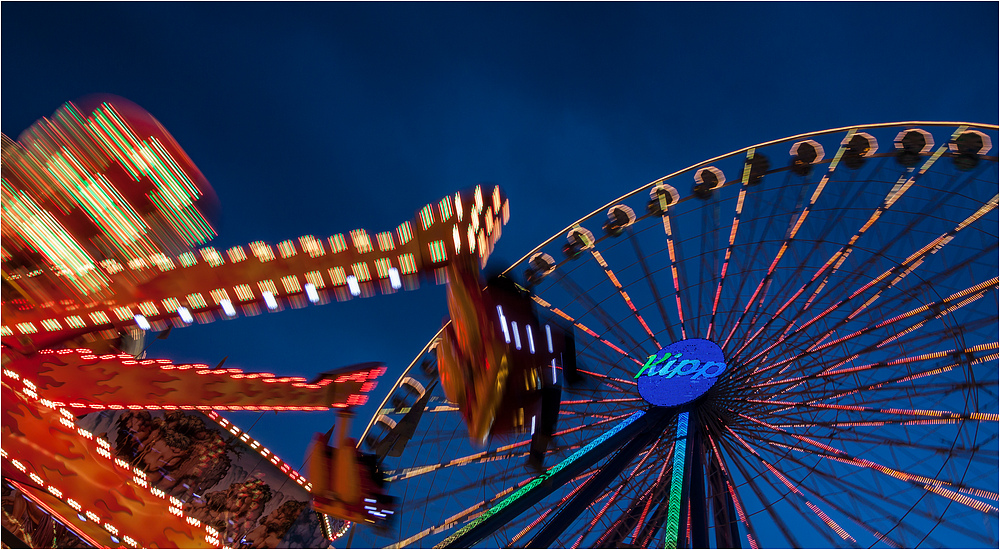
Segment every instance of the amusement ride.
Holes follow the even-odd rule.
[[[213,249],[218,202],[208,182],[161,124],[139,107],[117,96],[92,96],[69,104],[3,145],[2,463],[5,531],[32,546],[213,547],[335,546],[340,547],[666,547],[933,546],[996,547],[998,506],[997,298],[998,274],[996,125],[912,122],[833,129],[768,142],[704,161],[629,192],[575,221],[502,272],[483,279],[482,271],[511,213],[500,187],[482,184],[430,203],[396,228]],[[351,410],[366,401],[386,367],[378,363],[347,366],[304,379],[146,357],[146,339],[196,324],[416,288],[422,279],[447,284],[449,319],[399,377],[357,441],[348,438]],[[309,454],[307,477],[223,417],[225,411],[341,410],[332,431],[317,435]]]
[[[205,244],[215,236],[216,196],[204,177],[161,124],[137,105],[118,97],[94,96],[70,103],[25,131],[16,141],[3,137],[3,362],[2,449],[6,528],[23,543],[128,547],[273,546],[292,528],[309,500],[316,511],[374,526],[390,521],[393,505],[375,462],[357,452],[347,436],[348,414],[343,417],[332,447],[329,433],[315,438],[308,479],[219,414],[226,411],[346,410],[364,403],[386,366],[373,363],[342,367],[307,379],[150,358],[143,352],[146,333],[161,337],[174,328],[417,287],[422,276],[445,281],[445,271],[460,248],[484,265],[510,213],[507,199],[498,186],[477,186],[427,206],[395,228],[372,235],[361,229],[322,238],[307,235],[272,245],[260,241],[219,251]],[[299,487],[300,501],[249,472],[234,481],[250,453],[250,469],[273,466],[283,486]]]
[[[400,503],[393,528],[382,532],[358,530],[352,544],[362,547],[688,548],[779,547],[995,547],[998,542],[997,394],[998,272],[996,126],[953,123],[909,122],[833,129],[767,142],[706,160],[635,189],[595,209],[524,255],[504,272],[536,310],[534,319],[510,315],[507,308],[484,307],[494,337],[528,359],[526,375],[507,377],[507,388],[539,393],[541,406],[515,407],[513,427],[487,434],[469,428],[462,406],[442,383],[452,363],[448,325],[430,340],[396,382],[365,430],[360,449],[376,454]]]

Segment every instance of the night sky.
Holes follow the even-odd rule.
[[[271,243],[308,234],[323,237],[357,228],[391,230],[424,205],[481,181],[502,184],[511,200],[511,218],[490,264],[504,268],[542,241],[603,204],[665,174],[748,145],[810,131],[863,123],[920,120],[998,123],[998,3],[563,3],[436,4],[350,3],[2,3],[2,131],[12,137],[65,102],[96,91],[117,94],[140,104],[164,124],[211,182],[223,205],[218,250],[260,239]],[[385,392],[438,328],[447,313],[443,287],[427,284],[415,291],[189,327],[151,345],[149,356],[215,364],[228,355],[227,367],[305,376],[347,364],[378,360],[389,366],[369,405],[361,409],[351,432],[357,437]],[[333,413],[261,414],[227,415],[293,465],[301,464],[311,432],[328,430]]]

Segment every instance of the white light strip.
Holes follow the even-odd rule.
[[[553,384],[557,383],[556,362],[554,358],[553,358],[551,362],[552,372]]]
[[[191,323],[194,321],[193,317],[190,312],[186,307],[178,307],[177,312],[183,322],[187,323]]]
[[[269,310],[277,310],[278,305],[274,296],[270,291],[263,291],[262,296]]]
[[[224,299],[219,302],[224,311],[227,316],[232,317],[236,315],[236,312],[230,300]]]
[[[512,321],[511,324],[513,334],[515,342],[515,346],[517,350],[521,350],[521,342],[520,340],[516,321]]]
[[[531,419],[531,435],[534,435],[536,426],[536,417],[534,414]]]
[[[510,344],[511,340],[510,335],[507,327],[507,323],[501,306],[497,305],[498,312],[501,326],[503,331],[506,343]]]
[[[545,326],[548,348],[548,353],[554,353],[553,346],[552,338],[551,329],[550,325],[546,324]]]
[[[147,319],[141,314],[134,315],[135,320],[140,329],[145,330],[150,330],[150,325]]]
[[[400,289],[402,286],[400,277],[399,272],[397,268],[391,267],[388,271],[389,280],[392,288],[396,290]]]
[[[357,280],[356,276],[352,275],[346,276],[346,281],[350,292],[352,296],[358,296],[361,294],[360,287]]]
[[[526,333],[530,353],[533,354],[535,353],[535,347],[533,341],[533,336],[531,326],[526,324]]]
[[[310,283],[306,283],[304,286],[305,291],[310,302],[313,303],[318,303],[319,299],[318,293],[314,284]]]

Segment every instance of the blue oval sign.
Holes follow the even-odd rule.
[[[655,406],[676,406],[688,403],[698,398],[710,389],[727,369],[723,352],[714,342],[704,339],[693,338],[679,341],[669,345],[650,357],[635,376],[640,394],[646,401]]]

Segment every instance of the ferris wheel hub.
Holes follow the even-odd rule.
[[[720,347],[714,341],[698,338],[691,338],[675,342],[661,349],[650,357],[634,376],[636,380],[641,397],[653,406],[674,407],[684,405],[697,399],[706,393],[727,370],[725,357]]]

